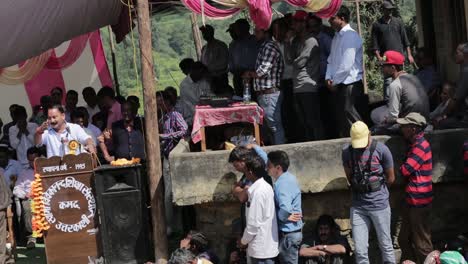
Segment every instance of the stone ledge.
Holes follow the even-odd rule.
[[[202,153],[171,153],[170,160],[173,196],[173,201],[178,205],[188,205],[212,202],[219,202],[232,201],[233,197],[230,193],[231,187],[236,180],[240,178],[239,174],[233,173],[234,169],[228,162],[229,151],[215,151]],[[337,139],[333,140],[320,141],[265,147],[265,151],[282,150],[288,153],[291,162],[290,171],[297,176],[303,193],[316,193],[348,189],[347,183],[342,166],[341,157],[341,150],[348,143],[350,139]],[[468,130],[458,129],[454,130],[437,131],[427,135],[427,139],[430,141],[433,153],[433,183],[463,181],[463,160],[462,151],[463,143],[468,137]],[[378,136],[374,138],[386,144],[390,149],[393,155],[397,177],[397,184],[403,183],[403,178],[398,174],[398,169],[405,155],[406,145],[401,137]]]

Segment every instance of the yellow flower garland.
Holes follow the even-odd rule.
[[[35,180],[32,182],[30,195],[31,199],[31,208],[33,216],[32,219],[32,226],[33,232],[32,236],[37,238],[43,236],[44,231],[46,231],[51,227],[45,218],[44,210],[42,180],[39,173],[35,173]]]

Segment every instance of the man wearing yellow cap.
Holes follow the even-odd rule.
[[[366,124],[360,121],[351,125],[351,144],[345,147],[342,152],[342,159],[345,172],[352,191],[352,206],[350,212],[353,239],[355,244],[355,258],[357,264],[369,264],[368,251],[368,235],[372,224],[376,230],[382,257],[382,263],[395,263],[393,248],[390,229],[391,217],[391,209],[389,203],[389,192],[387,186],[392,184],[395,180],[393,163],[393,159],[390,150],[384,144],[371,139],[370,132]]]

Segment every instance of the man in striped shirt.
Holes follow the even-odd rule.
[[[397,123],[400,124],[402,133],[409,145],[409,150],[407,154],[406,159],[400,168],[401,173],[407,181],[406,190],[406,205],[400,238],[400,245],[402,249],[402,259],[409,259],[420,263],[424,262],[425,258],[433,249],[431,240],[430,221],[432,206],[433,195],[432,184],[432,153],[430,144],[424,137],[424,129],[426,125],[426,119],[418,113],[411,112],[406,117],[397,119]]]

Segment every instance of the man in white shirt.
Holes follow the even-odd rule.
[[[333,29],[337,32],[332,41],[331,51],[328,60],[326,75],[326,82],[327,88],[335,94],[336,102],[336,119],[339,137],[347,137],[351,126],[354,122],[359,121],[367,115],[365,109],[367,108],[364,95],[362,79],[363,77],[363,54],[362,39],[357,32],[350,27],[349,22],[350,12],[347,7],[342,6],[336,15],[330,18],[329,22]]]
[[[80,154],[81,150],[80,145],[84,145],[88,152],[95,153],[95,147],[91,136],[90,136],[78,125],[66,122],[63,106],[55,105],[48,110],[48,120],[36,129],[35,140],[36,145],[45,145],[47,149],[47,157],[58,156],[62,157],[67,154]]]
[[[34,146],[34,135],[38,125],[34,123],[27,122],[27,114],[26,109],[22,106],[18,106],[15,112],[16,125],[10,127],[9,132],[9,139],[11,147],[16,150],[17,159],[23,166],[28,167],[27,151],[30,147]]]
[[[246,220],[247,224],[241,239],[241,247],[247,247],[247,254],[251,259],[251,264],[275,264],[274,258],[279,254],[278,245],[278,228],[275,209],[274,193],[272,187],[259,175],[263,175],[265,171],[265,165],[263,160],[259,157],[255,157],[246,161],[247,170],[246,175],[247,179],[254,183],[248,189],[248,201],[246,207]]]
[[[35,248],[36,239],[32,235],[32,214],[31,210],[30,199],[31,185],[34,180],[34,160],[40,156],[40,151],[37,147],[30,147],[27,151],[28,168],[24,169],[19,175],[14,187],[13,192],[16,201],[20,202],[22,206],[23,216],[23,221],[25,225],[25,228],[28,234],[27,247],[29,249]]]
[[[98,100],[95,89],[92,87],[87,87],[83,89],[82,94],[83,98],[85,101],[87,105],[85,106],[91,120],[94,115],[97,114],[100,110],[98,106]]]

